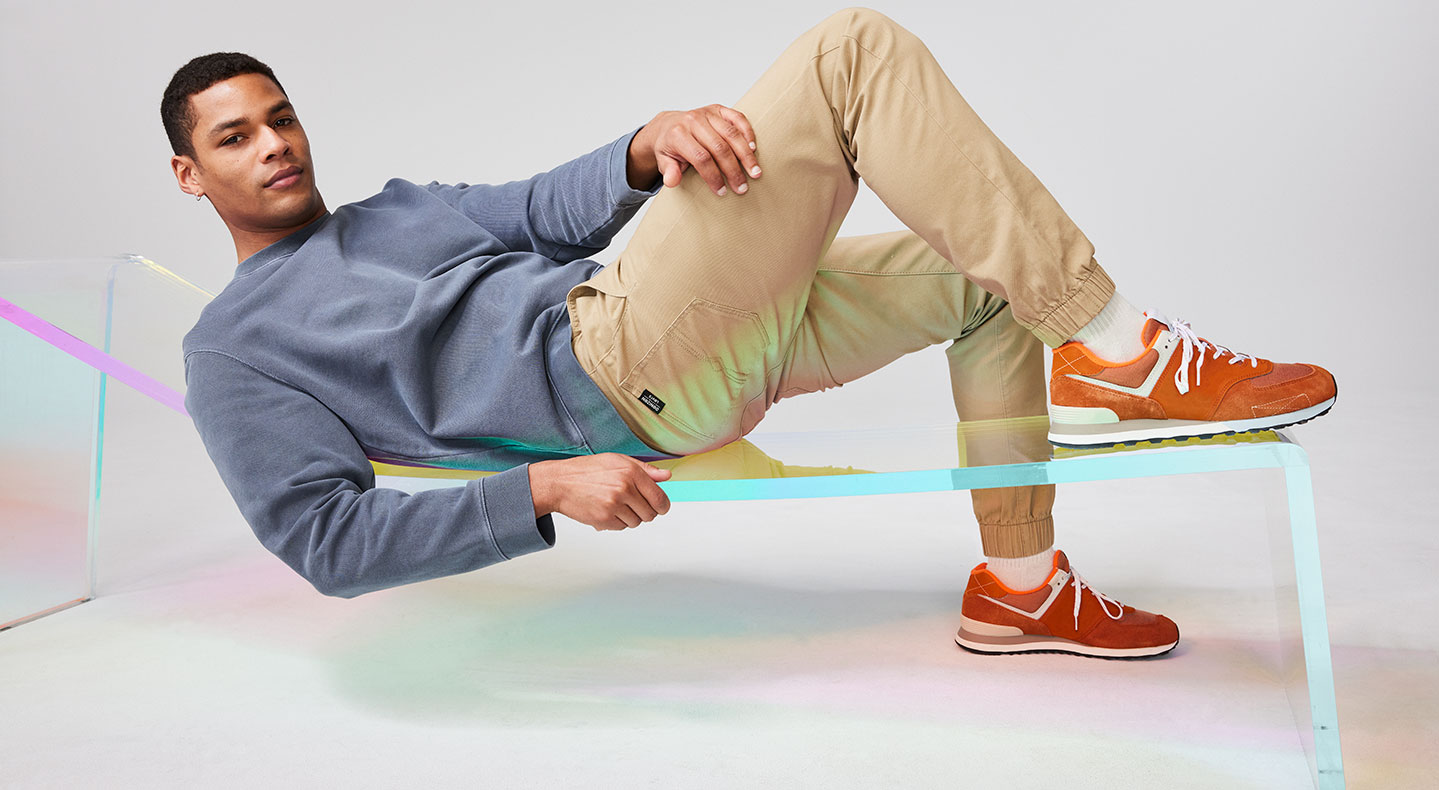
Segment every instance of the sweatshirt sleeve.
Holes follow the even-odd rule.
[[[590,256],[602,251],[647,200],[663,187],[662,176],[644,191],[629,187],[626,173],[629,144],[643,125],[587,154],[526,179],[497,185],[456,183],[451,186],[433,182],[423,187],[500,239],[512,251],[531,251],[563,263]]]
[[[268,376],[222,352],[196,350],[186,355],[186,405],[207,451],[239,509],[261,543],[325,595],[348,598],[376,590],[469,571],[550,547],[555,543],[552,516],[535,517],[526,464],[452,487],[410,493],[376,486],[373,468],[353,434],[339,417],[307,393]]]

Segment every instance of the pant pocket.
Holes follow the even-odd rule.
[[[617,339],[617,331],[623,320],[628,300],[622,295],[613,294],[596,286],[592,280],[574,286],[567,292],[566,305],[571,327],[571,343],[576,357],[587,374],[593,378],[598,367],[614,352]]]
[[[765,385],[765,354],[770,340],[758,314],[695,297],[680,313],[621,381],[620,388],[629,396],[638,400],[654,418],[699,439],[728,441],[738,438],[755,425],[763,413]]]

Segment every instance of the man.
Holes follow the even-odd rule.
[[[778,399],[842,385],[911,352],[946,340],[957,416],[970,420],[1050,414],[1052,442],[1080,446],[1283,426],[1322,415],[1335,400],[1334,378],[1317,366],[1273,363],[1206,342],[1181,322],[1143,315],[1118,294],[1090,244],[1040,183],[974,114],[917,37],[876,11],[850,7],[801,35],[735,105],[662,113],[636,130],[546,173],[500,185],[388,182],[377,196],[328,212],[320,195],[307,139],[294,107],[268,66],[233,52],[199,57],[177,71],[161,105],[179,188],[211,203],[232,234],[239,262],[234,278],[184,338],[188,408],[220,474],[261,542],[324,593],[340,597],[471,570],[553,545],[555,512],[602,530],[632,527],[669,511],[664,472],[642,461],[705,452],[747,434]],[[1092,590],[1053,546],[1053,485],[973,491],[986,559],[970,573],[956,642],[979,653],[1057,651],[1112,658],[1162,655],[1179,641],[1172,620],[1120,604]],[[376,487],[368,458],[505,470],[456,488],[411,494]],[[909,229],[894,233],[835,238],[862,176]],[[606,268],[591,260],[646,200],[663,190],[618,260]],[[1054,347],[1051,394],[1044,392],[1043,348]]]

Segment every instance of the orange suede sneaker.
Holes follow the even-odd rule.
[[[982,563],[974,568],[962,600],[960,628],[955,638],[958,645],[972,652],[990,654],[1029,653],[1064,653],[1103,658],[1135,658],[1156,656],[1174,649],[1179,639],[1178,626],[1169,618],[1124,605],[1097,592],[1071,568],[1065,553],[1056,550],[1049,579],[1035,590],[1024,592],[1009,589]]]
[[[1337,397],[1337,385],[1330,372],[1316,365],[1273,362],[1233,351],[1196,336],[1185,321],[1166,319],[1147,312],[1141,338],[1146,350],[1135,358],[1121,363],[1101,359],[1080,342],[1070,341],[1053,350],[1049,408],[1051,444],[1067,447],[1083,447],[1252,432],[1302,423],[1328,412]]]

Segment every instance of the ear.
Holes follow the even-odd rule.
[[[170,160],[171,166],[181,191],[198,197],[204,194],[204,188],[200,181],[199,165],[189,155],[175,155]]]

